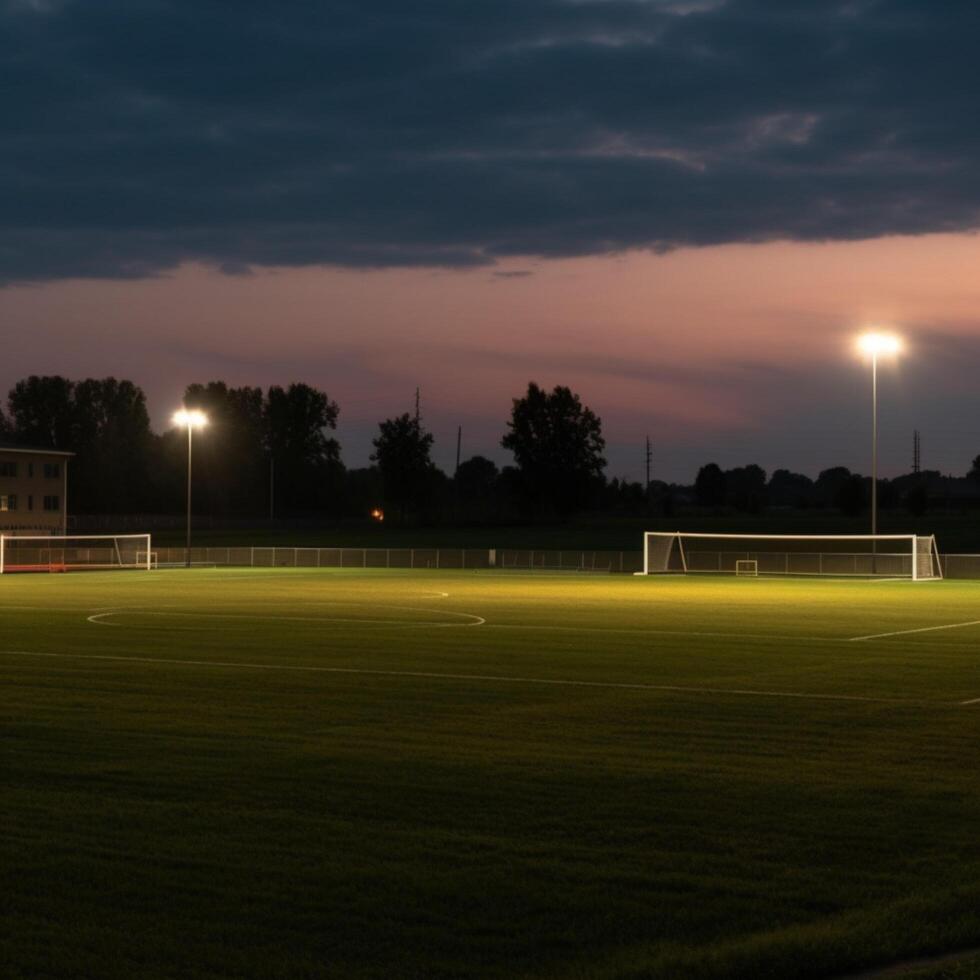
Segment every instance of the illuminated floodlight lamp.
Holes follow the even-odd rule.
[[[893,334],[878,332],[868,332],[858,337],[858,348],[864,353],[873,357],[885,355],[896,355],[902,351],[903,345],[901,338]]]
[[[200,428],[208,424],[208,419],[204,412],[197,409],[179,409],[172,417],[172,421],[177,427]]]

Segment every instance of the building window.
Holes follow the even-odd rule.
[[[44,477],[52,479],[60,477],[60,463],[44,463]]]
[[[13,511],[17,509],[17,497],[16,493],[11,495],[0,495],[0,512]]]
[[[28,511],[33,511],[33,495],[29,494],[27,497],[27,507]]]
[[[27,465],[28,471],[28,477],[33,479],[34,475],[34,463],[29,461]]]
[[[15,478],[17,475],[17,463],[13,461],[0,461],[0,477],[8,477]]]
[[[43,499],[43,506],[45,511],[56,511],[60,510],[60,498],[56,495],[45,495]]]

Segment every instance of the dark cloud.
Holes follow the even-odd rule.
[[[980,225],[980,136],[975,105],[980,66],[973,49],[980,30],[980,6],[968,0],[732,0],[716,3],[648,0],[334,0],[317,4],[290,0],[8,0],[0,3],[0,282],[79,276],[146,276],[193,259],[235,272],[255,265],[468,266],[511,256],[571,256],[738,241],[847,239],[969,229]]]

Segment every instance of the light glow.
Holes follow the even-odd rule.
[[[872,356],[885,355],[895,355],[901,352],[903,346],[901,338],[893,334],[874,332],[869,332],[860,336],[858,340],[858,347],[864,353]]]
[[[196,409],[181,409],[174,413],[172,417],[172,421],[177,427],[200,428],[208,424],[207,416],[201,411]]]

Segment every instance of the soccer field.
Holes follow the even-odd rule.
[[[3,681],[3,976],[664,978],[825,977],[980,946],[980,582],[791,581],[415,571],[183,569],[0,577],[0,665]]]

